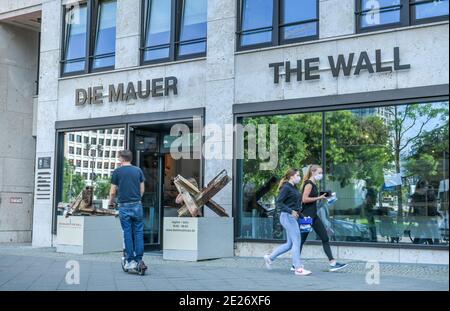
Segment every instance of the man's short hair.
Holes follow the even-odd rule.
[[[129,150],[122,150],[118,152],[118,153],[119,158],[123,158],[121,159],[126,162],[131,162],[133,158],[133,155],[131,151]]]

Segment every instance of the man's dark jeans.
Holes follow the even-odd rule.
[[[134,260],[138,262],[142,260],[144,250],[143,231],[144,227],[143,222],[143,210],[141,202],[133,202],[131,203],[119,203],[119,215],[122,228],[123,229],[126,258],[127,262]]]

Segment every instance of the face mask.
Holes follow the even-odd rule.
[[[319,181],[323,179],[323,174],[317,174],[315,177],[315,179]]]
[[[300,178],[301,177],[298,176],[294,177],[293,182],[294,184],[298,184],[300,182]]]

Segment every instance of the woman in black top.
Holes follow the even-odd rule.
[[[313,221],[312,226],[316,233],[322,241],[323,248],[329,260],[330,266],[330,271],[336,271],[346,266],[346,264],[337,263],[333,256],[329,243],[329,237],[321,219],[317,216],[317,201],[319,201],[326,198],[326,194],[320,195],[316,182],[322,180],[323,176],[323,169],[318,165],[309,165],[303,180],[302,187],[302,215],[306,217],[311,217]],[[306,240],[309,233],[304,231],[301,235],[301,241],[300,252],[301,252],[303,245]]]
[[[300,177],[297,169],[289,169],[279,184],[279,194],[276,201],[276,207],[280,209],[280,223],[286,231],[287,239],[286,243],[278,247],[270,254],[265,255],[264,258],[267,268],[271,269],[272,261],[282,254],[292,250],[293,269],[296,275],[300,275],[303,276],[311,274],[311,272],[303,268],[300,257],[300,231],[298,221],[300,209],[300,195],[296,187],[300,181]]]

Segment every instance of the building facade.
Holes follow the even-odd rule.
[[[135,164],[141,167],[146,175],[146,192],[143,198],[146,218],[145,243],[150,248],[162,248],[162,217],[173,215],[175,189],[170,180],[178,174],[193,178],[203,187],[224,168],[234,180],[213,198],[235,219],[235,254],[239,256],[261,256],[284,238],[274,203],[276,185],[286,169],[317,163],[324,168],[325,178],[320,187],[336,193],[338,201],[322,205],[320,212],[331,238],[334,252],[341,258],[443,263],[448,261],[448,1],[309,0],[305,1],[271,0],[165,0],[33,1],[0,1],[0,61],[2,65],[0,98],[6,98],[2,105],[2,140],[9,144],[11,129],[17,129],[20,142],[11,142],[12,150],[0,152],[1,194],[24,193],[34,198],[28,204],[29,215],[13,216],[28,219],[34,247],[47,247],[57,244],[56,217],[59,203],[67,201],[86,184],[98,188],[95,199],[105,199],[103,180],[107,180],[116,163],[113,153],[125,146],[133,151]],[[171,145],[182,131],[192,133],[180,158],[171,153]],[[304,257],[323,257],[321,246],[312,234]],[[270,143],[258,142],[256,150],[250,150],[249,143],[255,137],[274,138]],[[35,143],[31,124],[34,115],[36,122]],[[204,208],[205,217],[216,216],[209,208]],[[39,73],[37,97],[32,91]],[[242,124],[243,132],[229,129]],[[1,211],[8,208],[2,199]]]

